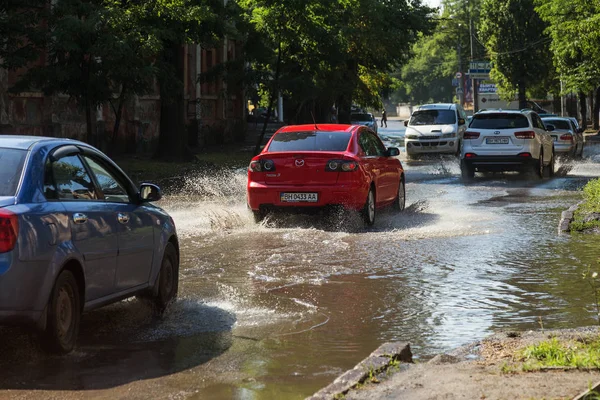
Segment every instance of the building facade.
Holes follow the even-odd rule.
[[[183,78],[185,112],[190,147],[199,147],[242,140],[245,130],[244,92],[242,87],[230,87],[223,78],[217,78],[201,83],[199,79],[200,74],[222,63],[233,60],[242,55],[240,42],[224,39],[222,45],[208,49],[202,48],[198,45],[185,45],[183,54],[185,58]],[[85,112],[74,100],[65,95],[46,96],[41,92],[34,91],[16,94],[11,93],[10,89],[18,80],[23,71],[9,71],[0,69],[0,134],[14,134],[70,138],[85,141],[87,136]],[[158,141],[160,121],[160,98],[157,86],[153,94],[144,96],[133,96],[126,100],[117,136],[114,141],[118,152],[153,153]],[[95,121],[96,135],[98,139],[95,144],[104,149],[112,138],[115,121],[115,114],[110,104],[105,104],[96,110]],[[46,62],[43,55],[37,63]]]

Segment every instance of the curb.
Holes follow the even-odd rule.
[[[327,400],[339,398],[344,395],[351,389],[365,381],[374,374],[378,374],[387,370],[397,362],[412,363],[412,354],[409,343],[399,342],[394,342],[390,343],[385,343],[378,348],[365,359],[355,366],[353,369],[349,370],[334,380],[335,381],[305,400]]]
[[[581,203],[581,202],[575,205],[571,206],[568,210],[562,212],[561,217],[561,219],[558,226],[558,232],[559,234],[563,233],[567,233],[570,232],[570,224],[574,217],[574,213],[578,208]]]
[[[573,398],[572,400],[591,400],[595,398],[597,398],[597,392],[600,388],[600,382],[596,382],[590,389],[583,392]]]

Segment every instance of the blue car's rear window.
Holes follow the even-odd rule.
[[[15,194],[20,180],[27,151],[19,149],[14,149],[0,148],[0,196],[14,196]]]
[[[290,151],[346,151],[351,135],[349,132],[316,131],[304,131],[302,132],[283,132],[275,135],[268,149],[269,152]]]

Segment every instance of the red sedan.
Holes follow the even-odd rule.
[[[399,153],[398,148],[386,148],[377,135],[365,126],[333,124],[283,126],[273,136],[260,154],[251,160],[248,170],[247,200],[257,222],[262,220],[270,210],[311,209],[328,206],[342,206],[346,209],[359,211],[368,226],[374,223],[377,209],[392,205],[398,212],[405,208],[405,180],[403,167],[396,157]]]

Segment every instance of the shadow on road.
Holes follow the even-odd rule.
[[[84,315],[77,348],[70,354],[63,356],[50,356],[38,350],[35,339],[22,330],[11,328],[0,328],[0,368],[3,372],[0,378],[0,389],[37,390],[88,390],[112,388],[135,381],[160,377],[188,369],[207,362],[225,352],[232,344],[232,328],[236,320],[234,315],[222,309],[191,301],[178,301],[163,318],[155,318],[145,305],[135,300],[120,303]]]

